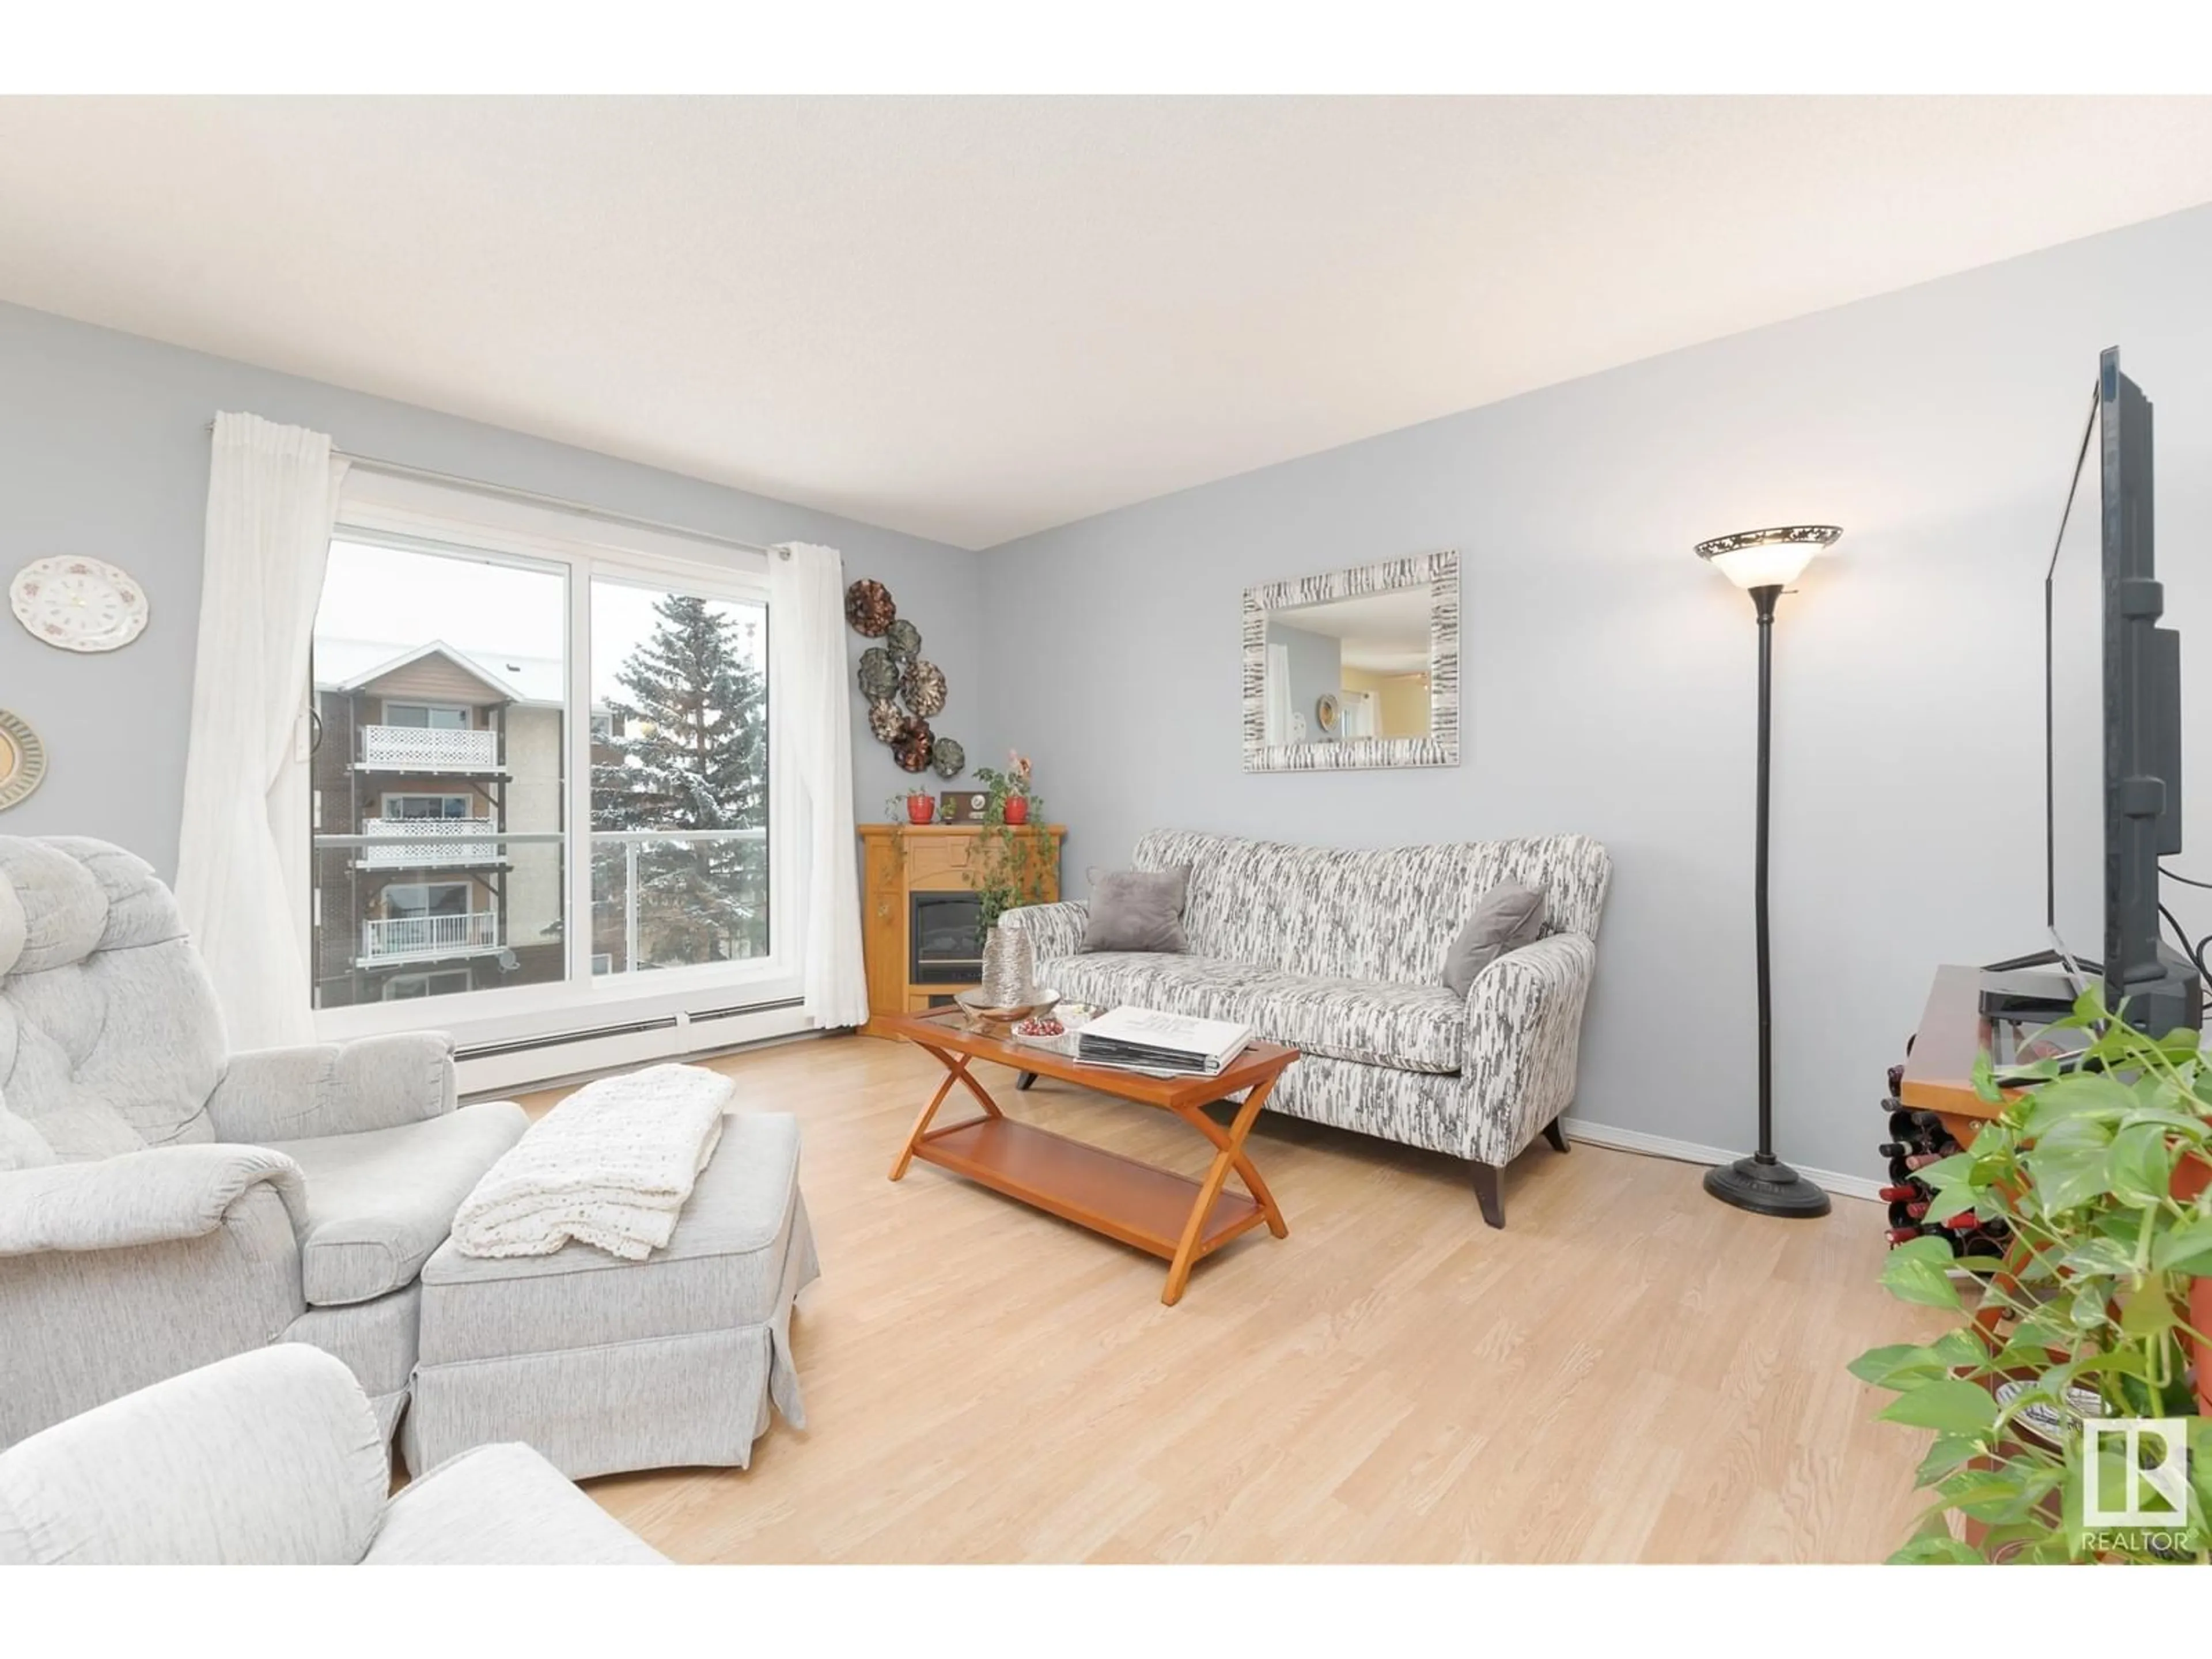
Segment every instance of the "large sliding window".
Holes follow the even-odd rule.
[[[316,629],[313,693],[313,1002],[333,1036],[422,1021],[392,1005],[435,1000],[446,1024],[522,1019],[537,1030],[594,1029],[639,999],[716,1010],[752,1006],[796,976],[781,914],[769,662],[770,623],[763,559],[651,532],[613,532],[592,520],[420,489],[402,502],[342,511]]]

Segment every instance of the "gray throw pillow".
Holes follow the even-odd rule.
[[[1091,872],[1092,891],[1081,951],[1184,952],[1189,949],[1182,921],[1188,885],[1188,866],[1164,871]]]
[[[1443,971],[1444,987],[1464,998],[1479,974],[1498,957],[1535,942],[1540,935],[1545,916],[1544,896],[1520,884],[1507,881],[1485,893],[1450,948]]]

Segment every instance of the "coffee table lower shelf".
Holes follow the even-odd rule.
[[[913,1145],[913,1156],[1092,1231],[1172,1261],[1202,1187],[1197,1181],[1032,1125],[1001,1116],[981,1118],[923,1133]],[[1266,1220],[1265,1212],[1252,1198],[1224,1188],[1206,1212],[1193,1259],[1206,1255]]]

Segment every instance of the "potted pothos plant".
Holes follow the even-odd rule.
[[[2203,1282],[2212,1273],[2212,1072],[2192,1030],[2154,1039],[2110,1017],[2094,988],[2057,1028],[2080,1032],[2087,1048],[2063,1069],[2051,1060],[1996,1077],[1984,1054],[1975,1072],[1980,1097],[2002,1109],[1965,1150],[1917,1171],[1932,1189],[1926,1213],[2002,1222],[2011,1240],[2003,1261],[1954,1259],[1945,1238],[1923,1236],[1890,1254],[1882,1282],[1900,1300],[1954,1313],[1958,1322],[1931,1342],[1875,1347],[1852,1362],[1852,1374],[1896,1395],[1879,1416],[1935,1435],[1917,1475],[1934,1499],[1895,1562],[2212,1562],[2212,1419],[2201,1415],[2198,1389],[2209,1366]],[[2089,1419],[2179,1419],[2187,1473],[2177,1480],[2166,1433],[2098,1432],[2094,1469],[2087,1460]],[[2138,1498],[2140,1525],[2106,1525],[2117,1503]],[[1960,1285],[1963,1267],[1981,1286],[1971,1301]]]
[[[1028,825],[1033,812],[1042,816],[1043,799],[1033,792],[1031,762],[1018,751],[1010,751],[1008,770],[979,767],[975,775],[988,790],[981,831],[969,864],[969,880],[979,902],[979,936],[986,935],[1006,910],[1042,902],[1050,896],[1055,862],[1054,841],[1041,829],[1032,833],[1014,833]]]

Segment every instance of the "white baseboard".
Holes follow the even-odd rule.
[[[1593,1145],[1707,1166],[1733,1163],[1741,1153],[1568,1117],[1562,1120],[1571,1140],[1583,1140]],[[1875,1179],[1798,1166],[1798,1174],[1834,1195],[1876,1200],[1881,1183]]]

